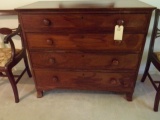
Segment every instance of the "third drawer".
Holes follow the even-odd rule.
[[[71,52],[73,53],[67,52],[30,52],[32,64],[34,68],[41,67],[51,68],[60,69],[86,69],[90,70],[91,69],[110,70],[114,69],[119,70],[117,69],[130,70],[134,70],[137,68],[139,59],[139,55],[137,54],[130,54],[116,53],[112,54],[106,53],[87,53]]]

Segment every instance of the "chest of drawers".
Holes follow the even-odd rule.
[[[66,89],[91,90],[110,91],[114,92],[125,93],[127,100],[131,101],[134,90],[141,59],[152,12],[155,8],[140,2],[134,1],[132,5],[126,1],[121,0],[105,1],[100,4],[97,2],[59,2],[53,1],[43,2],[38,2],[28,5],[16,9],[19,15],[19,20],[21,25],[24,38],[24,42],[28,51],[36,88],[38,97],[42,97],[44,91],[54,89]],[[123,41],[118,41],[114,40],[114,29],[116,25],[124,25]]]

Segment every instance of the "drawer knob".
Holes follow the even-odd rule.
[[[129,87],[129,84],[126,82],[121,82],[121,85],[124,87]]]
[[[58,82],[58,77],[57,76],[53,76],[52,80],[55,82]]]
[[[115,40],[114,44],[117,46],[120,46],[123,42],[124,41]]]
[[[118,65],[119,63],[120,62],[116,59],[113,59],[112,61],[112,65]]]
[[[54,64],[55,62],[55,58],[50,58],[49,61],[50,64]]]
[[[46,41],[48,45],[53,45],[53,41],[51,39],[47,39],[47,41]]]
[[[51,25],[51,21],[47,19],[44,19],[43,22],[45,26],[47,26]]]
[[[119,85],[119,83],[115,78],[111,78],[110,80],[110,84],[115,86]]]
[[[124,25],[124,20],[119,19],[118,21],[117,19],[117,25],[122,26],[120,25]]]

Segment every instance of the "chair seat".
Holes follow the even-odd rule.
[[[10,60],[11,58],[11,49],[9,48],[0,48],[0,67],[4,67]],[[19,52],[20,54],[21,49],[16,49],[16,56]]]
[[[154,53],[159,61],[160,61],[160,52],[154,52]]]

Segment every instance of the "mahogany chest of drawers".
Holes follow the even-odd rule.
[[[22,29],[25,44],[28,51],[37,92],[37,97],[42,97],[44,91],[54,89],[67,89],[111,91],[114,92],[125,93],[127,100],[131,101],[134,90],[141,59],[152,12],[156,8],[140,2],[134,1],[113,0],[115,1],[91,2],[86,1],[82,2],[69,2],[43,1],[24,6],[16,9],[19,15],[19,19]],[[123,37],[121,41],[114,40],[114,30],[116,25],[124,26]]]

